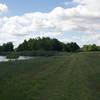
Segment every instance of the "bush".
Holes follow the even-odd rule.
[[[9,54],[5,57],[8,59],[17,59],[19,57],[17,53],[13,52]]]

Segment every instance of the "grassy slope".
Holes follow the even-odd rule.
[[[100,53],[77,53],[79,54],[63,55],[65,56],[55,57],[38,58],[31,60],[26,61],[8,62],[4,63],[0,63],[0,100],[100,100]]]

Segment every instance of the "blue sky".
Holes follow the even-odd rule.
[[[10,16],[14,15],[12,16],[17,15],[21,15],[28,12],[28,13],[31,12],[38,12],[36,11],[41,12],[48,12],[52,10],[56,7],[60,6],[65,7],[65,0],[0,0],[1,3],[5,3],[9,8],[10,12],[8,13],[10,13],[9,16]]]
[[[33,38],[41,36],[39,37],[42,37],[47,36],[56,38],[64,42],[72,42],[70,41],[77,42],[79,45],[90,44],[94,43],[100,45],[100,0],[54,0],[0,0],[0,44],[10,41],[14,42],[15,45],[18,45],[20,43],[25,39]]]

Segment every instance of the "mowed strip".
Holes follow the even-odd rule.
[[[100,58],[99,53],[77,53],[75,54],[65,55],[57,57],[47,57],[32,59],[34,60],[23,61],[0,63],[0,100],[100,100],[100,64],[99,60]]]

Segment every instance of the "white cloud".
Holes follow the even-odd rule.
[[[0,13],[6,12],[8,9],[7,5],[5,4],[1,4],[0,2]]]
[[[18,43],[24,39],[27,38],[41,36],[50,36],[54,37],[63,33],[66,33],[66,35],[68,31],[79,31],[83,33],[83,31],[85,36],[83,36],[77,37],[77,34],[70,39],[69,40],[77,41],[79,43],[83,44],[88,42],[89,43],[96,42],[100,36],[100,8],[99,3],[100,5],[100,0],[74,0],[73,2],[79,3],[78,4],[76,7],[68,8],[65,9],[61,7],[58,7],[54,9],[50,12],[46,13],[37,12],[33,13],[27,13],[22,16],[18,16],[6,17],[0,18],[0,41],[2,42],[9,41],[13,41],[16,43]],[[6,6],[5,8],[7,9]]]

